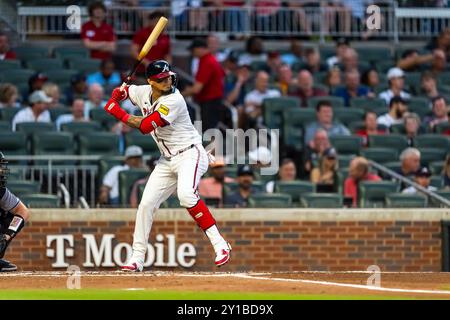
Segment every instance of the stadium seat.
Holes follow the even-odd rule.
[[[134,130],[125,135],[125,148],[130,146],[132,145],[136,145],[140,146],[143,150],[144,154],[148,155],[157,156],[160,154],[158,147],[156,143],[151,136],[147,135],[143,135],[140,131]]]
[[[447,207],[444,205],[442,205],[440,201],[430,196],[429,198],[429,202],[430,206],[437,207],[442,207],[440,206]],[[439,190],[434,193],[436,193],[440,196],[450,201],[450,191],[448,190]]]
[[[318,83],[319,84],[323,84],[325,83],[326,75],[327,77],[327,72],[314,72],[313,75],[314,84]],[[329,90],[325,91],[328,92],[328,91]]]
[[[67,114],[71,114],[71,109],[67,107],[54,107],[48,109],[50,113],[51,119],[54,123],[60,115]]]
[[[54,48],[53,53],[54,56],[59,59],[63,61],[68,58],[89,58],[89,52],[86,48],[79,46],[73,47],[69,47],[63,46],[65,47],[60,47]]]
[[[345,107],[344,99],[340,97],[334,96],[322,96],[320,97],[312,97],[308,99],[308,107],[315,109],[318,102],[323,100],[328,101],[332,104],[333,108],[340,107]]]
[[[386,206],[390,208],[422,208],[426,207],[428,202],[426,197],[418,194],[410,194],[396,193],[394,194],[390,194],[386,195]]]
[[[401,162],[399,161],[392,161],[394,162],[389,162],[383,163],[383,167],[384,165],[386,168],[391,170],[397,172],[400,170],[401,170]],[[392,179],[392,177],[380,171],[379,174],[383,179],[388,179],[386,180]]]
[[[406,129],[404,124],[403,123],[400,123],[396,124],[392,124],[389,130],[391,133],[396,134],[405,135],[406,133]]]
[[[59,197],[55,195],[43,194],[29,194],[22,197],[21,196],[21,201],[27,206],[30,208],[58,208],[60,205],[60,201]]]
[[[32,136],[32,149],[34,155],[71,155],[75,154],[74,150],[73,135],[67,132],[46,132],[38,134]],[[54,164],[64,164],[66,165],[71,164],[75,164],[75,160],[58,160],[51,163]],[[35,164],[40,163],[45,164],[48,162],[44,160],[42,161],[35,161]]]
[[[121,206],[125,206],[129,204],[129,200],[131,189],[133,185],[137,180],[147,177],[150,173],[148,169],[131,169],[119,172],[119,194],[120,202]]]
[[[405,75],[404,80],[405,78],[405,88],[408,92],[408,87],[411,92],[418,92],[419,89],[420,91],[421,79],[421,73],[419,72],[407,72]]]
[[[360,47],[356,48],[357,53],[360,60],[367,61],[373,63],[377,63],[381,58],[385,60],[390,59],[392,56],[390,48],[386,47],[372,47],[362,46],[364,47]]]
[[[2,132],[0,135],[0,142],[1,150],[6,156],[11,155],[24,155],[28,154],[26,141],[26,137],[25,133],[21,132]]]
[[[20,132],[24,132],[28,137],[30,137],[37,134],[47,132],[56,131],[56,127],[54,123],[40,122],[25,122],[21,123],[17,123],[16,126],[16,131]]]
[[[65,123],[61,125],[61,131],[68,132],[72,133],[75,137],[76,136],[82,133],[89,132],[98,132],[102,130],[101,126],[98,122],[94,121],[91,121],[87,122],[73,122]]]
[[[444,181],[443,176],[439,175],[432,175],[430,178],[430,185],[436,187],[438,189],[440,189],[444,187]]]
[[[101,124],[104,129],[108,131],[117,123],[117,120],[106,112],[103,108],[98,108],[96,109],[91,109],[90,112],[90,119],[94,121],[96,121]]]
[[[422,119],[427,116],[431,115],[432,110],[431,109],[430,101],[428,98],[418,97],[411,97],[408,101],[408,111],[416,113]]]
[[[307,108],[300,108],[284,112],[283,115],[284,120],[283,133],[283,138],[286,145],[293,146],[296,150],[301,150],[303,146],[303,130],[306,126],[312,122],[316,121],[316,114],[315,110]]]
[[[283,127],[283,113],[284,111],[300,107],[300,102],[299,98],[293,97],[279,97],[277,98],[272,98],[264,99],[263,104],[263,115],[265,123],[269,128],[276,129]]]
[[[236,178],[237,176],[237,167],[235,166],[234,166],[229,165],[225,166],[225,176],[233,178]]]
[[[86,75],[92,73],[99,71],[101,60],[94,59],[88,58],[69,58],[71,59],[67,59],[70,69],[73,69]]]
[[[432,174],[436,175],[440,175],[442,174],[445,163],[445,161],[432,161],[434,162],[429,162],[429,168]]]
[[[278,181],[275,183],[275,187],[274,191],[277,193],[288,194],[291,196],[292,202],[299,203],[301,194],[306,193],[311,193],[315,192],[315,185],[308,181],[302,181],[298,180],[296,181]]]
[[[13,119],[17,112],[18,112],[23,109],[21,108],[0,108],[0,120],[5,121],[9,123],[11,123]]]
[[[445,160],[447,154],[447,150],[436,148],[420,148],[421,158],[421,164],[424,166],[429,166],[429,163],[437,161],[441,161]]]
[[[117,165],[123,165],[124,163],[124,159],[126,159],[122,156],[104,156],[99,159],[98,164],[98,178],[99,186],[101,185],[104,177],[109,170],[113,167]]]
[[[378,98],[357,97],[355,97],[350,100],[350,106],[353,108],[357,108],[365,110],[363,111],[373,110],[377,108],[387,108],[386,104],[384,99]]]
[[[333,115],[335,120],[338,121],[347,126],[349,124],[356,121],[362,121],[364,118],[364,110],[355,108],[350,108],[346,107],[342,108],[337,107],[339,108],[333,108]]]
[[[450,144],[449,137],[441,135],[435,134],[422,134],[424,135],[419,135],[415,138],[413,143],[415,147],[419,149],[422,148],[429,148],[427,147],[438,148],[444,150],[450,151]]]
[[[40,47],[26,46],[22,46],[20,47],[14,48],[14,52],[16,53],[18,59],[22,60],[26,60],[30,58],[36,59],[37,58],[45,58],[49,56],[49,52],[48,47]]]
[[[334,193],[306,193],[301,196],[301,203],[303,207],[310,208],[343,208],[343,198],[340,194]]]
[[[381,61],[377,61],[375,65],[376,68],[379,73],[379,75],[381,74],[383,75],[387,73],[389,69],[395,67],[396,65],[396,63],[394,61],[390,60],[383,60]],[[382,83],[384,81],[380,79]]]
[[[52,58],[45,58],[43,59],[38,59],[28,60],[26,63],[27,67],[36,71],[45,73],[50,70],[61,69],[63,68],[63,63],[61,60]]]
[[[395,193],[399,191],[399,185],[397,182],[387,181],[361,181],[358,186],[358,202],[360,207],[364,208],[383,207],[385,204],[385,198],[387,194]]]
[[[338,167],[341,168],[347,168],[349,165],[352,159],[355,158],[355,155],[351,154],[350,155],[340,154],[338,157]]]
[[[397,150],[400,152],[406,148],[408,147],[408,141],[406,137],[402,135],[396,134],[390,134],[388,135],[369,135],[368,138],[368,143],[369,147],[375,147],[392,148]]]
[[[250,69],[254,72],[262,71],[266,71],[268,70],[268,66],[266,61],[252,61],[250,65]]]
[[[237,182],[227,182],[229,183],[224,183],[223,188],[223,197],[224,199],[229,195],[238,191],[239,187]],[[252,188],[254,191],[259,192],[264,192],[264,185],[262,182],[258,181],[253,181]]]
[[[361,156],[362,156],[370,160],[380,163],[392,162],[398,160],[398,152],[396,149],[390,148],[383,148],[375,147],[373,148],[368,148],[361,150]]]
[[[0,121],[0,132],[6,132],[11,131],[11,123],[8,121]]]
[[[349,136],[343,135],[338,135],[334,136],[330,136],[329,139],[332,146],[337,150],[338,154],[344,154],[351,155],[349,154],[359,155],[361,149],[362,139],[360,136],[354,135]]]
[[[21,69],[21,66],[20,61],[16,60],[0,60],[0,70],[2,73],[5,72],[10,72],[19,69]],[[7,80],[7,77],[5,77],[5,80]]]
[[[250,208],[288,208],[292,207],[292,200],[290,194],[267,193],[260,194],[256,194],[249,197],[248,202]]]
[[[76,70],[58,69],[55,69],[51,70],[45,71],[45,73],[50,81],[59,85],[68,84],[70,84],[71,78],[79,73],[80,72]]]
[[[8,182],[8,189],[20,198],[24,195],[29,194],[39,193],[41,188],[41,187],[40,183],[36,181],[32,181],[22,180],[23,181],[9,179]]]
[[[36,72],[34,70],[26,69],[17,69],[19,70],[14,70],[14,72],[9,72],[7,76],[3,80],[6,82],[8,82],[16,85],[21,83],[23,84],[27,84],[28,86],[28,82],[29,78]]]
[[[107,132],[87,132],[79,135],[79,155],[109,155],[114,156],[119,155],[119,136],[113,133]]]
[[[448,122],[442,122],[444,123],[440,123],[434,126],[434,131],[439,134],[441,134],[449,130],[450,130],[450,123]]]

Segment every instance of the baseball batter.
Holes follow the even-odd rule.
[[[176,191],[181,205],[185,208],[208,237],[216,253],[215,264],[220,267],[230,260],[231,245],[220,234],[214,218],[202,199],[198,196],[197,187],[201,176],[207,171],[209,162],[207,153],[203,147],[201,137],[192,124],[188,112],[186,102],[176,87],[176,75],[171,69],[169,63],[163,60],[156,60],[149,64],[146,70],[146,75],[149,85],[130,85],[121,91],[119,87],[113,90],[111,98],[104,107],[107,112],[130,127],[138,129],[145,135],[151,135],[156,142],[161,153],[161,157],[152,173],[145,187],[142,198],[137,211],[135,226],[132,257],[121,270],[137,272],[142,271],[150,232],[156,211],[159,207],[170,195]],[[140,108],[143,116],[136,116],[130,115],[120,107],[119,102],[128,98],[135,105]]]

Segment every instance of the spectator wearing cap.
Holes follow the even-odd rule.
[[[333,95],[343,98],[345,106],[350,106],[350,100],[355,97],[374,97],[373,93],[369,89],[369,88],[365,86],[360,84],[360,75],[357,69],[353,69],[345,72],[345,87],[340,87],[336,89]]]
[[[436,49],[431,53],[420,55],[417,49],[410,49],[405,51],[402,55],[401,59],[397,63],[397,67],[407,72],[419,72],[423,70],[426,64],[433,63],[434,60],[439,59],[445,59],[445,52],[440,49]]]
[[[382,179],[377,175],[369,172],[369,163],[367,159],[363,157],[356,157],[351,160],[349,167],[349,176],[345,179],[344,184],[344,196],[353,198],[352,199],[353,208],[357,206],[358,196],[358,186],[361,181],[379,181]]]
[[[220,122],[225,122],[226,112],[222,99],[224,98],[224,83],[225,73],[221,65],[209,50],[206,41],[201,38],[195,38],[189,47],[193,56],[199,58],[199,67],[195,76],[195,80],[194,84],[183,91],[183,96],[190,96],[194,95],[196,102],[200,104],[201,109],[202,127],[204,131],[208,129],[217,127]]]
[[[304,68],[311,72],[312,73],[321,72],[325,72],[329,69],[326,63],[322,63],[321,60],[320,53],[317,49],[313,48],[307,48],[305,52],[305,63]]]
[[[335,187],[338,167],[338,155],[335,148],[331,147],[325,150],[319,159],[318,166],[312,169],[310,176],[310,181],[315,184],[322,184],[329,185]]]
[[[0,109],[9,107],[18,108],[20,107],[20,103],[18,101],[19,95],[18,90],[16,86],[10,83],[4,83],[0,84]]]
[[[111,168],[106,174],[103,179],[103,183],[100,189],[99,198],[98,200],[99,204],[103,205],[107,204],[112,205],[119,205],[119,173],[126,170],[134,169],[139,168],[143,168],[143,151],[141,147],[134,145],[128,147],[125,151],[125,161],[123,165],[117,165]]]
[[[225,175],[225,162],[221,159],[216,159],[216,161],[210,164],[210,177],[202,178],[200,181],[198,188],[199,193],[202,198],[218,200],[220,208],[223,204],[223,184],[226,183],[234,182],[234,179]]]
[[[317,120],[306,127],[305,132],[305,144],[309,145],[318,129],[322,129],[326,131],[329,137],[337,135],[350,135],[348,128],[341,124],[333,121],[333,111],[332,104],[326,100],[322,100],[317,103],[316,108],[316,114]]]
[[[290,90],[289,95],[297,97],[301,100],[301,107],[308,107],[308,98],[315,97],[326,96],[329,94],[322,89],[318,88],[314,86],[314,79],[310,71],[305,69],[298,72],[297,79],[296,88]]]
[[[359,129],[355,131],[355,134],[361,137],[362,137],[364,146],[368,146],[368,137],[369,135],[373,135],[386,134],[386,130],[384,130],[380,129],[377,123],[377,115],[375,112],[371,111],[367,111],[365,114],[364,119],[364,128]]]
[[[51,121],[50,113],[48,110],[48,106],[53,100],[45,94],[42,90],[38,90],[33,92],[29,97],[30,106],[23,109],[16,113],[12,121],[12,130],[16,132],[16,127],[18,123],[29,122],[45,122],[50,123]]]
[[[116,36],[112,26],[105,22],[106,14],[106,6],[101,2],[94,2],[88,8],[90,20],[83,24],[81,30],[81,38],[85,47],[90,50],[91,58],[103,60],[110,59],[112,58],[112,54],[116,49]]]
[[[34,74],[29,78],[28,83],[29,91],[29,95],[30,94],[37,90],[42,90],[45,83],[47,82],[48,78],[44,73],[41,73],[39,72]]]
[[[408,110],[407,102],[403,98],[396,96],[390,99],[389,106],[389,112],[382,115],[377,118],[377,124],[385,126],[386,128],[390,128],[394,124],[399,124],[403,122],[403,116]]]
[[[87,85],[89,86],[93,84],[99,84],[103,87],[106,92],[112,92],[113,89],[121,84],[121,77],[119,72],[115,70],[115,65],[113,61],[108,59],[102,61],[100,66],[100,70],[87,76]]]
[[[250,165],[239,166],[237,174],[238,191],[226,196],[225,201],[225,206],[230,207],[239,207],[244,208],[248,206],[248,200],[250,196],[256,193],[252,186],[254,178],[254,172]]]
[[[336,51],[334,56],[329,57],[326,61],[327,64],[330,69],[335,66],[341,63],[342,63],[344,55],[347,49],[350,48],[349,41],[345,38],[339,38],[336,43]]]
[[[66,123],[77,122],[85,122],[89,121],[89,118],[86,118],[84,112],[84,106],[85,104],[83,99],[75,99],[72,104],[71,107],[71,114],[63,114],[59,116],[56,120],[56,122],[57,130],[61,130],[61,125]]]
[[[158,60],[165,60],[170,63],[172,59],[171,54],[171,45],[170,38],[167,33],[163,32],[163,33],[159,35],[155,43],[152,47],[148,54],[144,57],[142,65],[138,66],[137,74],[145,74],[145,69],[151,61]],[[136,60],[142,48],[156,25],[158,21],[164,14],[160,11],[154,11],[149,14],[147,18],[146,26],[137,31],[134,35],[132,40],[131,49],[131,56]]]
[[[7,35],[5,33],[1,32],[0,33],[0,61],[3,60],[12,60],[17,58],[15,52],[10,49],[9,39]]]
[[[409,99],[411,95],[404,90],[404,79],[405,75],[402,69],[395,67],[388,70],[387,77],[389,85],[389,89],[384,91],[379,94],[379,98],[384,99],[387,105],[389,105],[392,98],[398,96],[404,99]]]
[[[132,208],[137,208],[139,204],[139,189],[141,185],[146,185],[149,178],[150,174],[146,177],[135,181],[131,189],[130,196],[129,200],[131,209]],[[151,157],[146,161],[146,165],[149,171],[149,173],[153,172],[154,169],[159,159],[159,157]]]
[[[83,99],[83,100],[87,99],[87,95],[88,87],[86,81],[86,77],[82,74],[75,74],[77,75],[72,76],[70,81],[71,85],[65,92],[67,101],[68,104],[71,105],[75,99]]]
[[[419,185],[427,190],[432,192],[437,191],[436,187],[430,185],[431,181],[430,176],[431,178],[431,173],[427,167],[420,167],[414,174],[414,181]],[[422,193],[413,186],[410,186],[402,190],[402,193],[409,194],[415,194]]]
[[[261,38],[256,36],[253,36],[247,39],[246,46],[246,52],[242,54],[239,58],[238,63],[240,65],[250,65],[254,62],[266,62],[268,57],[264,49],[263,42]]]
[[[294,64],[302,63],[304,61],[303,52],[303,48],[301,42],[293,38],[290,42],[290,47],[289,52],[284,53],[281,55],[281,59],[283,63],[287,64],[292,68]]]
[[[447,106],[445,98],[442,96],[438,96],[432,99],[432,115],[425,118],[424,121],[425,126],[426,126],[431,130],[433,130],[437,124],[442,123],[448,122],[449,120],[448,114],[449,109]]]
[[[85,117],[89,119],[90,111],[94,109],[101,108],[107,103],[104,99],[104,90],[102,86],[98,84],[92,84],[88,89],[87,99],[85,102]]]
[[[282,96],[278,89],[273,89],[269,88],[269,74],[264,71],[257,71],[255,78],[255,89],[247,93],[244,99],[244,103],[245,105],[244,110],[241,111],[240,115],[246,119],[244,122],[245,124],[245,128],[251,127],[252,128],[257,128],[263,124],[262,110],[262,106],[264,99],[278,97]]]

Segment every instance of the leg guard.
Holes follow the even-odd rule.
[[[200,199],[194,207],[188,208],[187,209],[189,213],[193,218],[201,229],[205,231],[215,224],[216,222],[211,213],[202,199]]]

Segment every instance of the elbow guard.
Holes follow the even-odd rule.
[[[163,127],[169,124],[167,121],[162,118],[159,112],[156,111],[151,114],[142,120],[139,129],[143,134],[148,134],[158,127]]]

